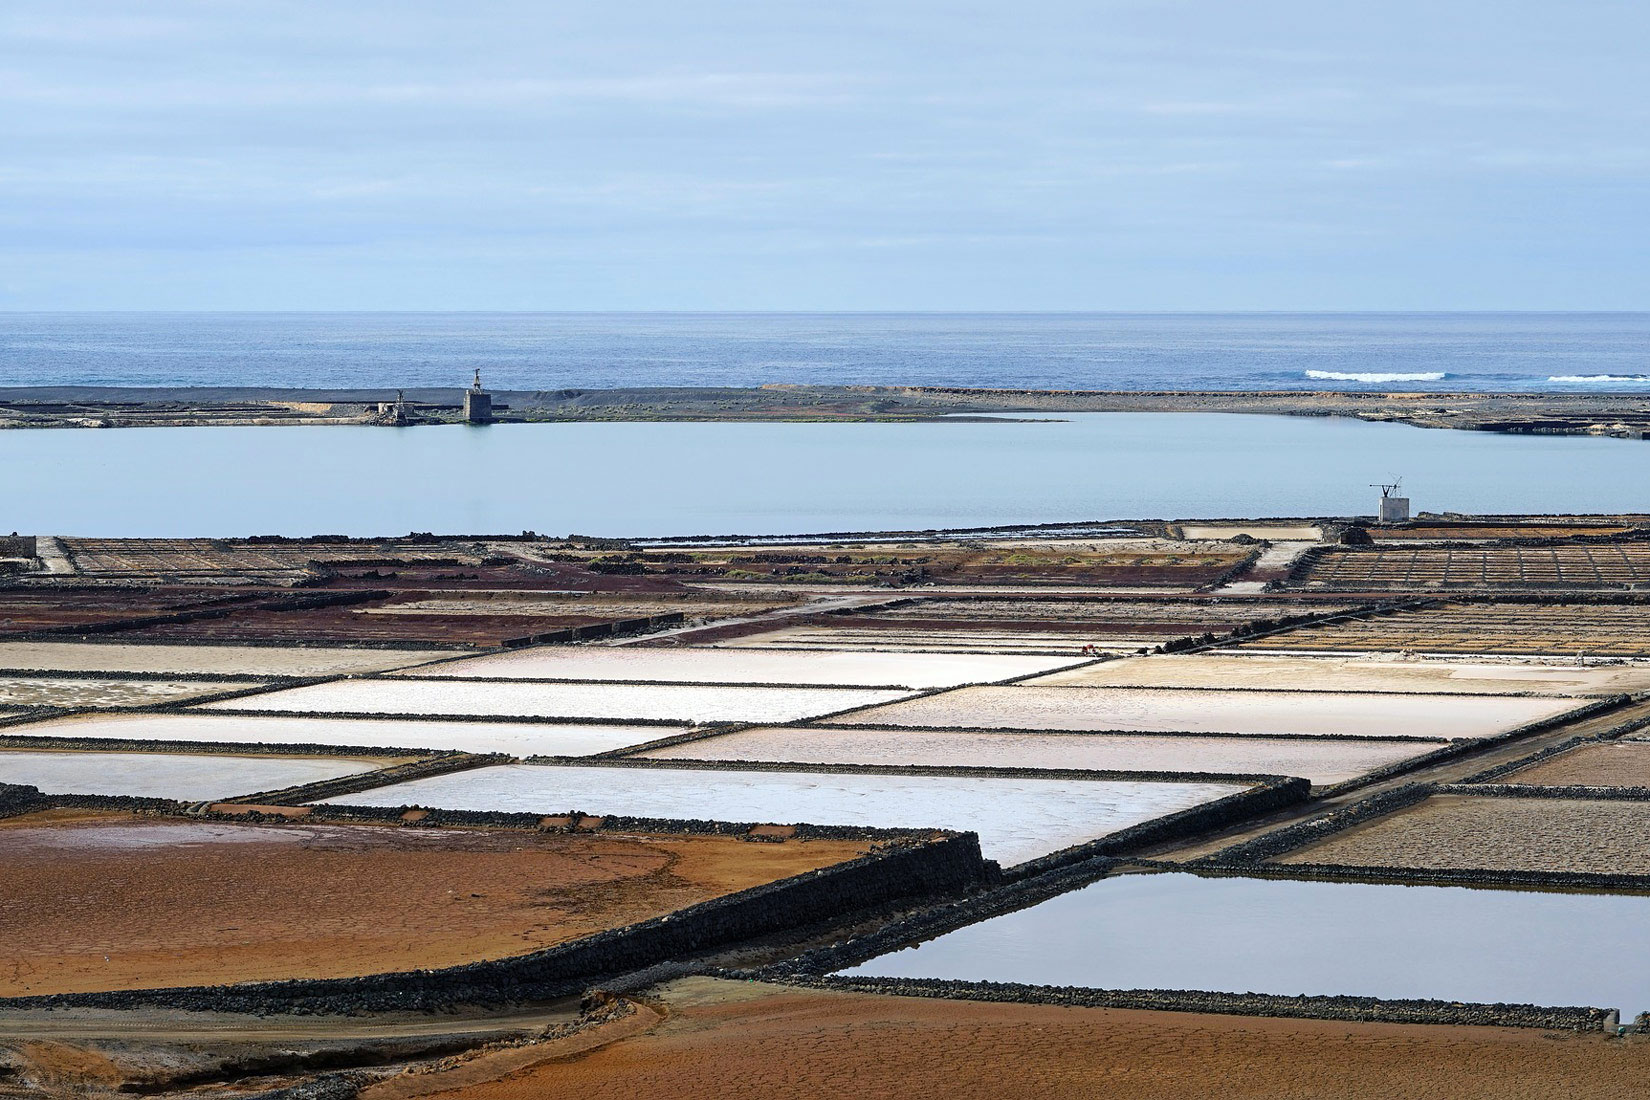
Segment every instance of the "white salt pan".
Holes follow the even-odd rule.
[[[0,751],[0,782],[33,786],[48,794],[94,794],[165,798],[190,802],[215,800],[321,781],[373,770],[380,765],[371,761],[338,757],[250,757],[148,753]]]
[[[901,698],[909,693],[895,690],[636,685],[632,684],[553,684],[427,680],[342,680],[217,703],[202,704],[202,709],[268,710],[301,713],[459,715],[623,720],[662,719],[698,724],[722,721],[788,722]]]
[[[455,809],[524,811],[549,814],[572,811],[612,815],[796,824],[956,829],[978,832],[985,855],[1010,866],[1241,790],[1232,784],[1200,783],[969,778],[682,769],[505,765],[422,779],[326,801],[338,804],[373,806],[419,805]]]
[[[408,671],[401,675],[418,676],[577,679],[612,681],[670,681],[734,684],[788,684],[902,686],[921,689],[993,682],[1046,671],[1074,663],[1068,658],[915,653],[911,654],[830,651],[806,652],[770,652],[709,648],[567,647],[553,646],[500,653]]]
[[[648,758],[846,764],[1045,768],[1229,773],[1298,776],[1320,785],[1341,782],[1389,764],[1435,750],[1448,742],[1368,741],[1155,735],[1061,733],[973,733],[894,729],[885,730],[756,728],[640,753]]]
[[[271,745],[300,745],[503,753],[514,755],[590,755],[645,743],[685,731],[688,726],[558,725],[543,723],[476,722],[214,715],[203,713],[179,714],[115,715],[72,718],[0,729],[0,736],[38,736]]]
[[[240,675],[284,675],[299,676],[360,673],[400,668],[451,655],[451,651],[384,650],[360,648],[245,646],[0,641],[0,669]]]
[[[1148,732],[1220,732],[1242,734],[1353,735],[1462,738],[1486,736],[1576,708],[1576,700],[1478,696],[1420,696],[1338,693],[1011,686],[968,688],[893,704],[832,720],[857,724]]]

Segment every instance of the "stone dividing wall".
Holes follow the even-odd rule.
[[[272,791],[259,792],[227,799],[231,803],[254,803],[264,805],[294,805],[353,794],[383,786],[508,762],[515,759],[507,754],[475,754],[460,752],[446,752],[387,768],[372,770]]]
[[[1418,803],[1431,795],[1434,788],[1431,784],[1411,783],[1342,808],[1291,824],[1186,863],[1187,869],[1206,866],[1250,866],[1321,840],[1359,824]]]
[[[516,957],[434,970],[391,973],[336,979],[310,979],[3,999],[0,1006],[16,1008],[87,1007],[112,1008],[158,1007],[171,1010],[320,1014],[397,1010],[429,1011],[461,1004],[500,1004],[573,994],[603,979],[723,946],[818,923],[902,899],[960,892],[980,884],[988,874],[974,834],[952,834],[925,841],[902,840],[858,859],[731,894],[663,916]]]
[[[686,617],[680,612],[671,612],[652,616],[592,624],[503,639],[500,645],[504,648],[518,648],[532,645],[567,642],[650,632],[683,625]]]
[[[38,556],[36,536],[14,535],[0,535],[0,558],[34,558]]]
[[[1120,990],[923,979],[818,977],[787,980],[792,984],[834,990],[904,996],[1094,1007],[1348,1021],[1517,1027],[1579,1032],[1615,1031],[1619,1022],[1618,1010],[1589,1007],[1547,1007],[1517,1004],[1477,1004],[1429,1000],[1382,999],[1352,996],[1295,996],[1223,993],[1188,990]]]
[[[756,969],[721,971],[722,976],[738,979],[785,982],[821,976],[862,963],[889,952],[924,942],[969,925],[1023,909],[1089,884],[1109,874],[1119,861],[1105,856],[1097,856],[953,900],[943,900],[868,933],[810,950],[796,957]]]

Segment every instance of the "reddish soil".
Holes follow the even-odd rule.
[[[540,833],[512,830],[440,829],[312,824],[246,825],[56,811],[0,821],[0,928],[6,930],[0,996],[218,983],[290,977],[332,977],[454,964],[520,954],[858,856],[867,849],[863,842],[818,841],[751,844],[732,837]]]
[[[40,632],[63,633],[86,627],[98,627],[172,614],[240,605],[273,593],[211,588],[161,588],[106,586],[69,587],[60,585],[44,585],[36,587],[0,589],[0,636]]]
[[[1440,1025],[1387,1025],[918,999],[821,992],[687,978],[664,988],[649,1006],[664,1017],[640,1035],[634,1020],[623,1020],[542,1046],[536,1066],[519,1053],[497,1065],[493,1081],[478,1081],[483,1065],[393,1079],[366,1091],[362,1100],[408,1100],[429,1095],[447,1100],[524,1100],[555,1096],[724,1097],[834,1097],[955,1100],[960,1097],[1115,1097],[1121,1100],[1245,1100],[1388,1100],[1395,1097],[1507,1100],[1585,1096],[1645,1096],[1650,1090],[1650,1043],[1591,1035]]]

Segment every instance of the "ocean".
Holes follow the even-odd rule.
[[[1590,392],[1650,390],[1650,313],[1117,314],[706,314],[476,313],[0,313],[0,386],[241,386],[333,389],[460,386],[479,368],[490,388],[525,390],[662,386],[753,386],[771,383],[926,385],[1054,389],[1335,389]]]

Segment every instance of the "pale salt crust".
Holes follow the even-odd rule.
[[[163,798],[188,802],[216,800],[321,781],[371,771],[382,765],[374,761],[341,757],[250,757],[145,753],[0,751],[0,782],[38,787],[44,794],[92,794]]]
[[[712,643],[718,649],[755,650],[781,649],[785,650],[957,654],[993,656],[1052,656],[1070,661],[1082,658],[1084,646],[1092,643],[1107,651],[1130,652],[1159,644],[1163,639],[1122,639],[1108,634],[1100,643],[1084,635],[1055,632],[1021,631],[897,629],[873,629],[793,627]]]
[[[242,688],[261,686],[256,684],[173,681],[82,679],[0,676],[0,702],[15,706],[42,706],[76,708],[135,706],[202,697]]]
[[[544,723],[468,722],[414,720],[239,716],[193,713],[187,714],[106,715],[62,719],[0,729],[0,739],[9,736],[122,739],[126,740],[264,745],[314,745],[509,754],[513,756],[588,756],[642,744],[688,731],[689,726],[559,725]]]
[[[644,648],[552,646],[506,652],[415,669],[398,674],[413,677],[435,676],[573,679],[609,681],[671,681],[728,684],[781,684],[899,686],[921,689],[996,682],[1070,665],[1073,660],[1041,657],[932,654],[890,654],[825,650],[811,653],[743,651],[711,648]]]
[[[518,811],[551,814],[574,811],[603,815],[703,819],[759,823],[955,829],[978,832],[985,856],[1011,866],[1133,825],[1241,791],[1242,785],[1210,783],[1011,779],[686,769],[505,765],[422,779],[324,801],[333,804],[393,807],[411,805],[452,809]]]
[[[263,710],[323,714],[385,714],[452,715],[611,720],[662,719],[691,724],[731,721],[783,723],[898,699],[910,694],[904,691],[825,688],[785,688],[611,684],[553,684],[463,681],[349,680],[283,690],[261,695],[201,705],[201,709]]]
[[[1478,696],[1423,696],[1243,691],[1215,691],[1011,686],[966,688],[877,708],[826,721],[871,725],[1045,729],[1083,731],[1197,732],[1202,733],[1388,736],[1459,738],[1487,736],[1576,708],[1577,700]]]
[[[1253,538],[1270,541],[1305,541],[1316,542],[1322,538],[1322,529],[1315,526],[1292,526],[1257,524],[1234,524],[1220,525],[1198,524],[1180,524],[1181,530],[1187,540],[1227,540],[1240,535],[1247,535]]]
[[[1046,768],[1128,771],[1195,772],[1302,777],[1317,785],[1341,782],[1445,746],[1446,741],[1347,741],[1237,737],[1061,733],[977,733],[899,729],[880,730],[756,728],[638,753],[643,758],[801,763]]]
[[[453,655],[453,651],[348,648],[243,646],[0,641],[0,669],[64,671],[140,672],[191,674],[303,676],[362,673],[401,668]]]
[[[1027,685],[1054,686],[1280,689],[1335,691],[1381,691],[1474,694],[1533,692],[1579,695],[1650,690],[1650,664],[1585,667],[1549,662],[1511,660],[1502,662],[1422,661],[1361,657],[1281,657],[1218,653],[1187,655],[1159,655],[1111,661],[1028,680]]]

